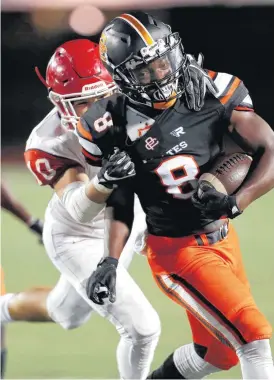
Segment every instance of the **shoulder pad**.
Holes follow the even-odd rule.
[[[213,80],[217,88],[217,92],[216,97],[220,102],[223,105],[226,116],[230,117],[231,114],[234,109],[245,107],[249,110],[253,110],[252,100],[247,89],[242,80],[235,76],[230,74],[211,71],[209,69],[208,73]]]

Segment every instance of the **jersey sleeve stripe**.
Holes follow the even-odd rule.
[[[80,120],[77,124],[76,131],[76,132],[78,135],[78,136],[83,138],[89,141],[92,141],[92,136],[90,132],[85,129]]]
[[[90,164],[94,166],[101,166],[102,164],[102,159],[99,157],[94,156],[87,151],[83,148],[82,147],[82,152],[89,164]]]
[[[251,106],[249,107],[253,108],[253,103],[251,98],[250,95],[247,95],[243,100],[241,103],[241,105],[247,106]]]
[[[99,149],[97,145],[91,142],[86,140],[79,136],[78,138],[80,143],[85,150],[91,154],[95,156],[102,157],[102,153],[100,149]]]
[[[233,78],[234,78],[232,75],[224,73],[218,73],[214,82],[218,90],[218,93],[215,95],[219,98],[225,95],[227,95],[226,94],[230,87],[233,82]]]
[[[223,105],[227,103],[241,83],[241,80],[238,78],[236,76],[232,83],[229,89],[225,95],[220,98],[220,101]]]
[[[64,156],[60,156],[52,153],[47,153],[47,152],[40,149],[31,148],[27,150],[24,153],[25,160],[30,160],[45,159],[43,158],[49,159],[60,160],[69,162],[73,162],[78,165],[81,166],[82,166],[81,162],[76,161]]]
[[[218,74],[218,73],[211,70],[207,70],[208,74],[213,81],[215,80]]]
[[[254,109],[250,107],[244,106],[238,105],[240,106],[235,107],[235,110],[240,111],[245,111],[254,112]]]

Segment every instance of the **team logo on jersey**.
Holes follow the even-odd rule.
[[[171,132],[169,133],[173,136],[176,137],[180,137],[180,135],[182,135],[186,133],[185,131],[184,133],[184,128],[181,126],[177,128]]]
[[[158,142],[157,138],[152,137],[148,137],[145,141],[146,144],[145,145],[146,149],[150,150],[154,150],[154,148],[159,144],[159,140]]]
[[[108,60],[107,55],[107,48],[106,44],[107,38],[106,34],[103,32],[100,38],[99,47],[99,51],[101,60],[105,62],[109,61]]]

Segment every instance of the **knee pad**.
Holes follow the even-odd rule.
[[[150,342],[156,339],[158,339],[161,333],[161,325],[159,317],[156,311],[151,307],[150,311],[140,316],[137,315],[132,318],[131,315],[131,320],[125,328],[121,326],[117,328],[118,333],[123,337],[131,340],[135,343],[143,343]]]
[[[239,362],[237,355],[233,350],[228,347],[224,345],[218,345],[217,347],[211,346],[207,347],[194,343],[194,349],[198,356],[199,356],[207,362],[217,368],[221,370],[228,370],[233,367],[237,365]]]
[[[135,325],[135,339],[139,341],[145,341],[143,342],[151,341],[157,338],[158,339],[161,333],[161,324],[160,319],[156,311],[152,308],[151,309],[150,313],[148,313],[146,317],[141,320],[139,320],[137,325]]]
[[[61,294],[55,287],[49,294],[47,298],[47,310],[50,317],[54,322],[58,324],[62,327],[67,330],[73,329],[78,327],[85,323],[90,317],[92,310],[88,304],[81,297],[74,289],[75,293],[71,291],[68,293]]]
[[[241,333],[246,343],[252,342],[258,340],[266,339],[270,339],[272,335],[272,328],[270,324],[261,312],[255,306],[247,307],[240,309],[233,319],[232,323]]]

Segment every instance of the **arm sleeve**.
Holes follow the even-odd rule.
[[[67,186],[64,190],[61,200],[64,206],[73,219],[77,222],[82,223],[88,223],[92,221],[105,207],[105,203],[96,203],[90,200],[87,196],[85,191],[86,187],[86,184],[82,182],[73,182]]]
[[[108,198],[107,203],[107,207],[113,207],[113,219],[121,222],[127,225],[130,231],[133,223],[134,215],[134,192],[132,186],[128,184],[127,186],[121,186],[114,190],[110,197]]]
[[[123,266],[127,267],[130,263],[133,257],[134,251],[134,241],[130,238],[132,234],[131,233],[134,216],[134,194],[129,187],[118,187],[112,194],[108,200],[105,215],[104,255],[118,257]]]

